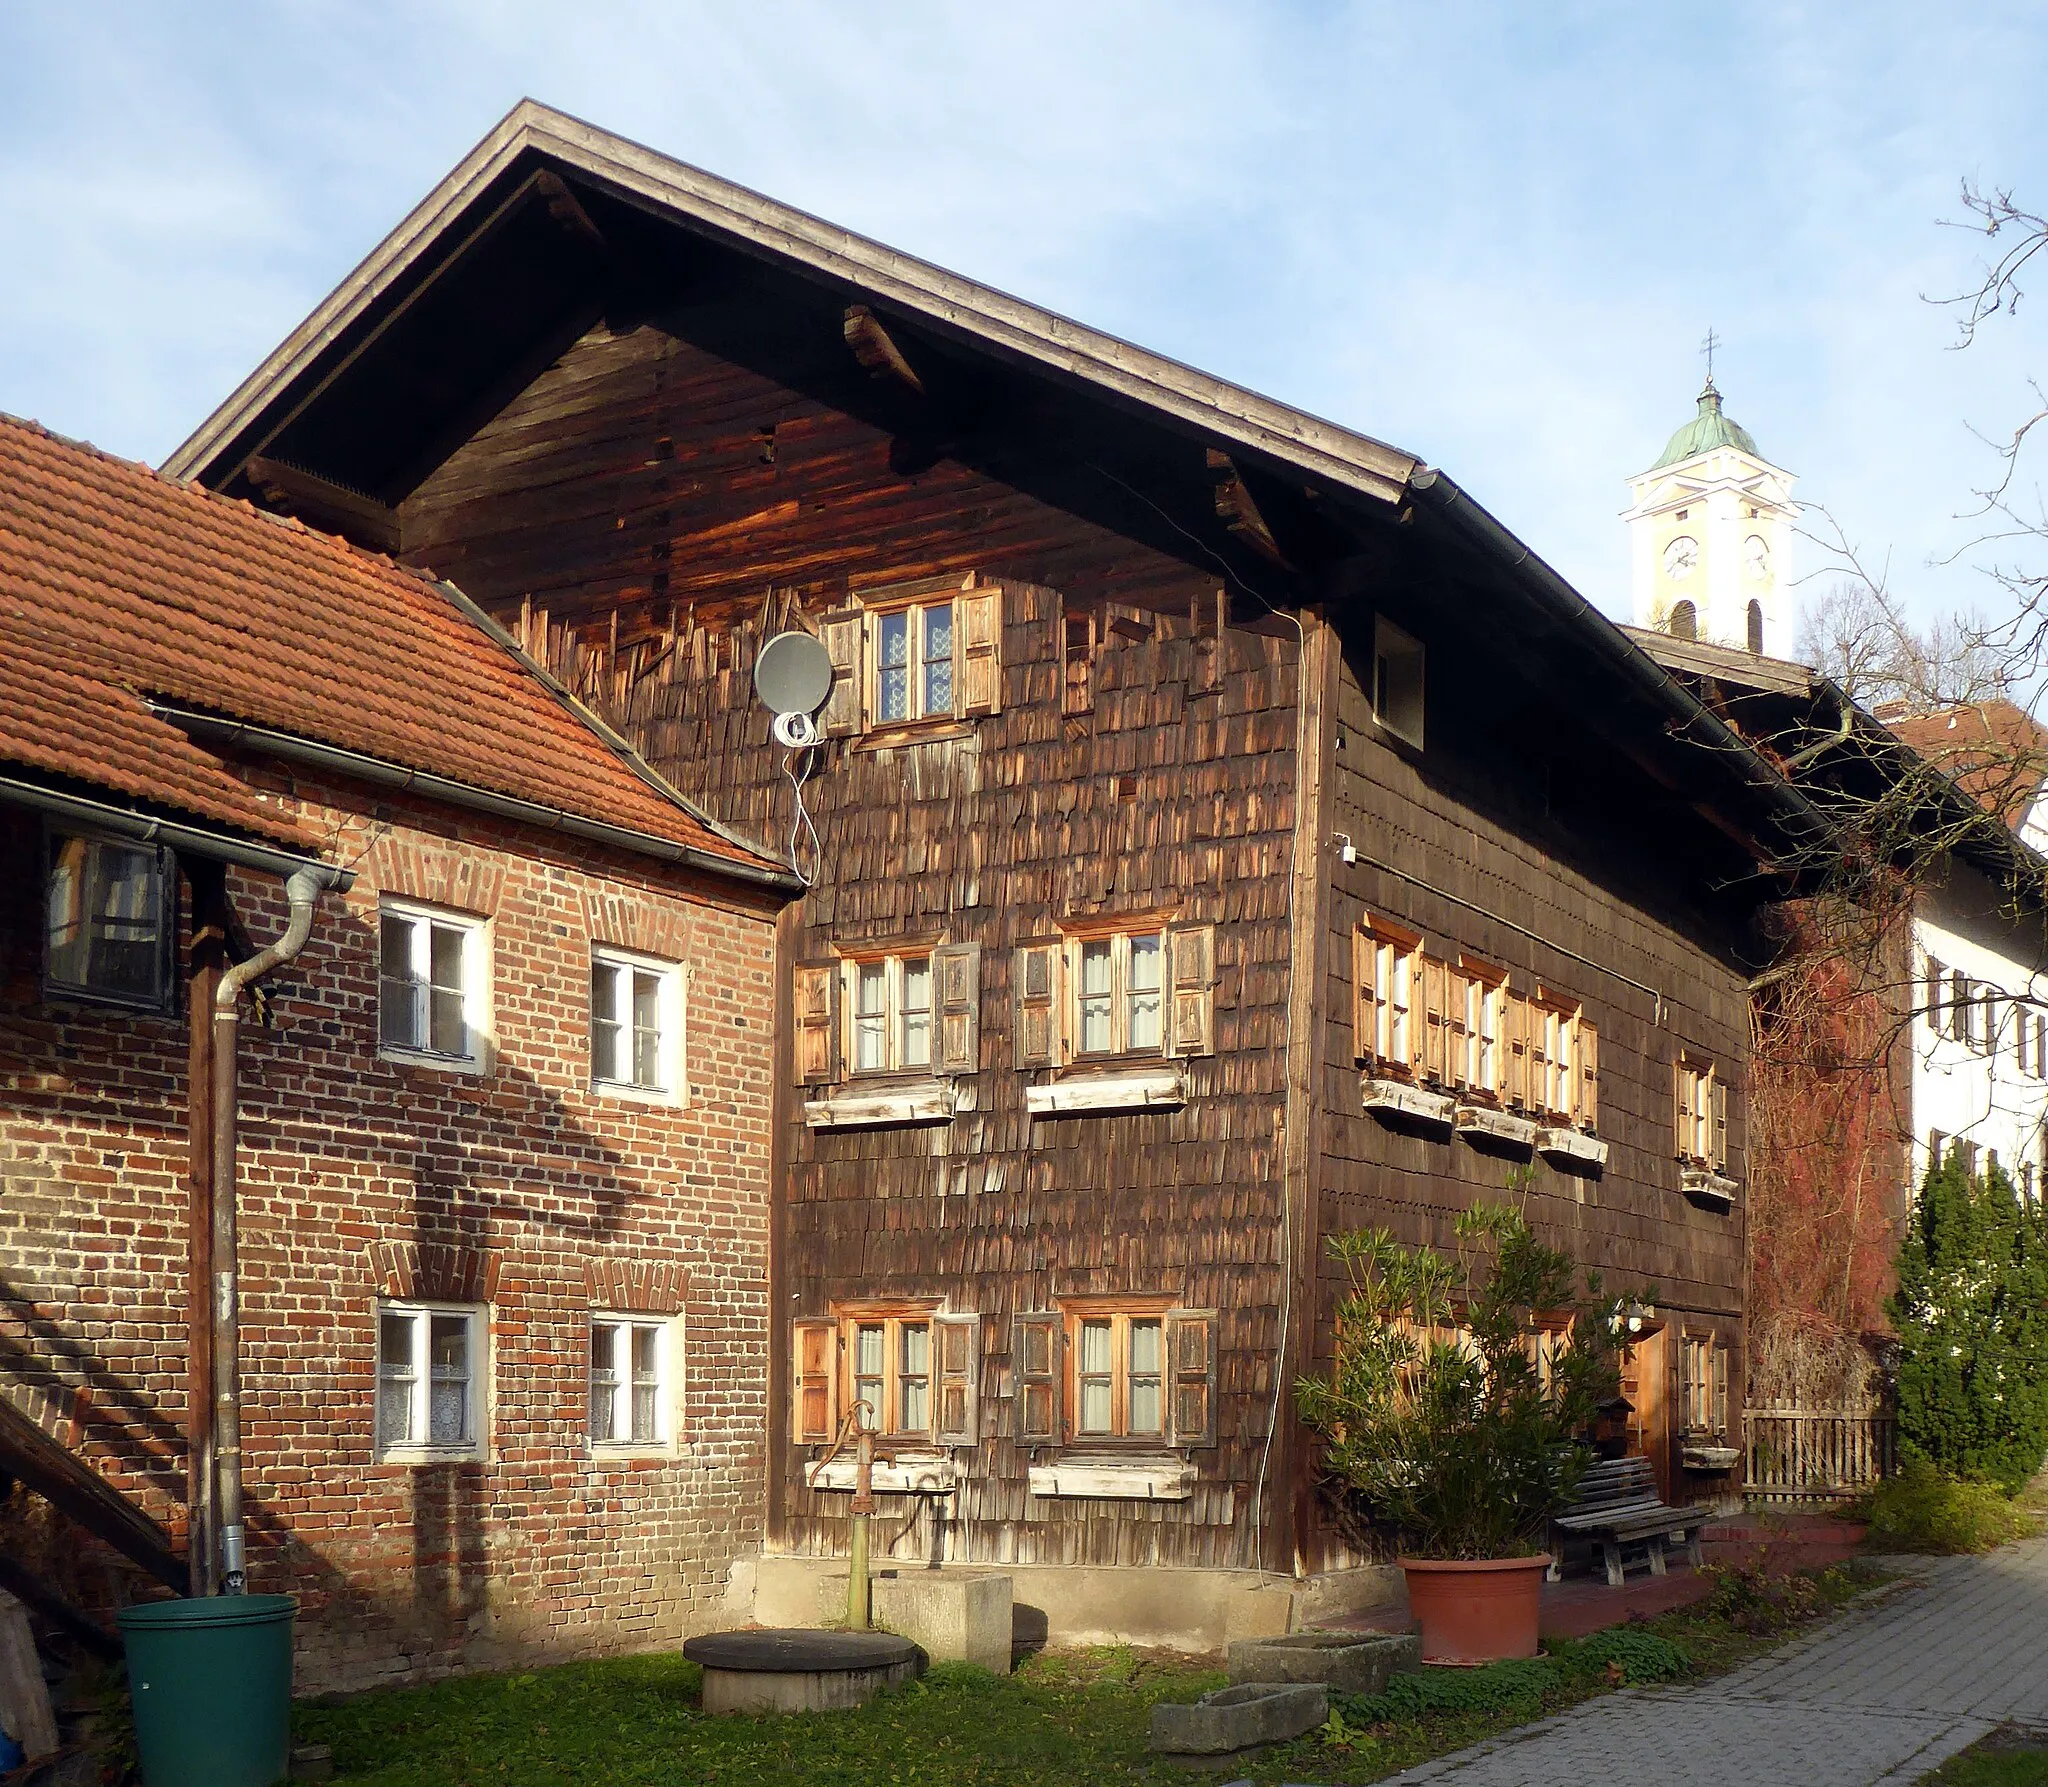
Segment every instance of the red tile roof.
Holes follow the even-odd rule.
[[[2008,699],[1996,699],[1916,715],[1881,707],[1876,714],[1895,736],[1950,777],[1965,793],[2013,829],[2024,823],[2048,776],[2048,729]]]
[[[145,707],[142,696],[202,709],[693,848],[750,868],[769,862],[652,785],[528,665],[427,580],[341,541],[0,415],[0,759],[304,848],[311,841],[211,754]]]

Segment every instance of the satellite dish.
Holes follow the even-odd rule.
[[[762,644],[753,671],[755,690],[762,703],[777,715],[812,715],[822,706],[830,692],[834,675],[832,660],[821,642],[809,634],[793,630],[775,635]]]

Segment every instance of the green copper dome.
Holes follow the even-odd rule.
[[[1683,461],[1721,446],[1733,446],[1758,458],[1762,458],[1753,439],[1745,429],[1723,414],[1720,395],[1710,379],[1698,399],[1698,415],[1674,433],[1660,457],[1650,469],[1654,470]]]

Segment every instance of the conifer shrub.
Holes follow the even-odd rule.
[[[1859,1509],[1868,1523],[1867,1543],[1873,1550],[1939,1555],[1982,1552],[2028,1535],[2035,1525],[1999,1488],[1986,1482],[1956,1480],[1941,1473],[1923,1457],[1908,1458],[1897,1476],[1880,1485]]]
[[[1950,1478],[1987,1480],[2012,1494],[2038,1470],[2048,1452],[2048,1234],[2039,1211],[2025,1205],[1999,1166],[1973,1177],[1954,1154],[1930,1171],[1904,1229],[1890,1313],[1900,1338],[1896,1370],[1899,1444],[1904,1457],[1922,1459]]]

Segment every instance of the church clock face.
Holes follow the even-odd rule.
[[[1753,582],[1765,581],[1769,570],[1769,550],[1766,542],[1760,535],[1750,535],[1745,543],[1744,555],[1746,576]]]
[[[1666,576],[1674,580],[1682,579],[1690,575],[1698,563],[1699,549],[1696,540],[1688,536],[1680,536],[1670,542],[1665,551],[1663,563]]]

